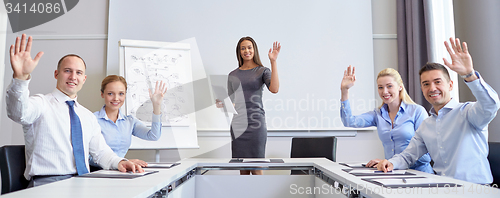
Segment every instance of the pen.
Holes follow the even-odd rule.
[[[407,182],[405,178],[402,178],[404,184],[405,183],[406,185]]]

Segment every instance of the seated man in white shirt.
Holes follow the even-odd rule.
[[[76,101],[78,92],[82,87],[86,79],[85,71],[86,65],[82,58],[77,55],[70,54],[61,58],[54,76],[57,80],[56,89],[51,93],[45,95],[39,94],[30,97],[28,87],[31,78],[31,74],[44,52],[39,52],[32,60],[30,52],[33,38],[29,37],[26,44],[26,35],[23,34],[21,40],[17,36],[15,45],[10,46],[10,58],[13,71],[13,79],[7,90],[7,110],[9,118],[23,126],[26,148],[26,169],[24,175],[30,182],[30,186],[37,186],[87,173],[89,168],[88,161],[89,154],[93,157],[94,161],[105,169],[117,169],[121,171],[144,172],[141,167],[123,158],[117,156],[107,145],[101,133],[100,127],[95,117],[91,112]]]
[[[461,45],[459,39],[450,39],[450,44],[444,42],[451,58],[451,63],[444,59],[444,64],[461,76],[477,100],[476,102],[459,103],[456,99],[452,98],[450,93],[453,88],[453,83],[450,79],[447,69],[443,65],[436,63],[428,63],[419,70],[422,92],[428,102],[433,106],[430,111],[431,115],[422,122],[408,146],[404,151],[388,160],[384,160],[378,164],[377,168],[385,172],[394,169],[405,169],[412,164],[424,154],[429,153],[434,161],[433,168],[437,174],[475,183],[482,184],[490,184],[493,180],[488,160],[488,125],[495,117],[500,106],[499,95],[484,80],[479,73],[474,70],[473,63],[465,42]]]

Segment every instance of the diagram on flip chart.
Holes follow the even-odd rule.
[[[155,87],[157,82],[162,81],[166,84],[167,91],[164,96],[161,108],[163,126],[189,126],[190,120],[187,115],[194,112],[193,93],[191,72],[190,55],[189,46],[185,46],[179,47],[179,43],[158,48],[132,47],[125,47],[124,52],[124,75],[128,85],[126,103],[126,111],[127,115],[132,115],[149,125],[152,121],[153,105],[149,94],[149,89],[154,93]]]

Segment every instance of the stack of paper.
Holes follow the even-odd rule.
[[[121,172],[117,170],[101,170],[97,171],[78,176],[80,177],[84,177],[99,178],[134,178],[143,176],[149,174],[159,172],[157,171],[151,171],[145,170],[145,172],[141,173],[135,172],[137,173],[127,172]]]
[[[170,168],[174,166],[180,164],[178,163],[156,163],[148,162],[148,165],[144,168]]]
[[[366,167],[366,163],[362,163],[360,162],[358,163],[339,163],[339,164],[347,166],[353,168],[362,168]]]

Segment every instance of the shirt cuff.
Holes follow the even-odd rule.
[[[401,166],[400,165],[398,162],[399,161],[394,158],[392,158],[388,160],[389,162],[393,164],[393,169],[397,170],[402,168],[399,167]]]
[[[30,82],[31,80],[31,75],[27,80],[23,80],[14,78],[12,79],[11,86],[13,89],[22,91],[23,90],[27,90]]]
[[[129,161],[129,160],[125,158],[118,157],[116,158],[117,162],[112,164],[114,164],[113,168],[112,166],[111,169],[116,169],[117,171],[119,163],[122,161]]]
[[[477,100],[478,96],[481,96],[485,94],[484,90],[491,99],[491,96],[496,96],[497,94],[495,90],[488,84],[486,83],[479,73],[479,72],[476,71],[476,76],[477,74],[478,79],[475,80],[470,82],[465,82],[465,83],[469,88],[473,94],[476,98]]]
[[[342,109],[350,107],[350,105],[349,100],[344,100],[346,101],[341,101],[341,107]]]
[[[162,114],[158,115],[157,115],[153,113],[152,120],[152,122],[161,122],[161,118]]]
[[[468,86],[469,84],[474,85],[481,84],[481,82],[480,82],[482,79],[480,74],[478,73],[480,72],[475,71],[475,73],[478,78],[479,79],[474,80],[469,82],[464,80],[464,81]]]

